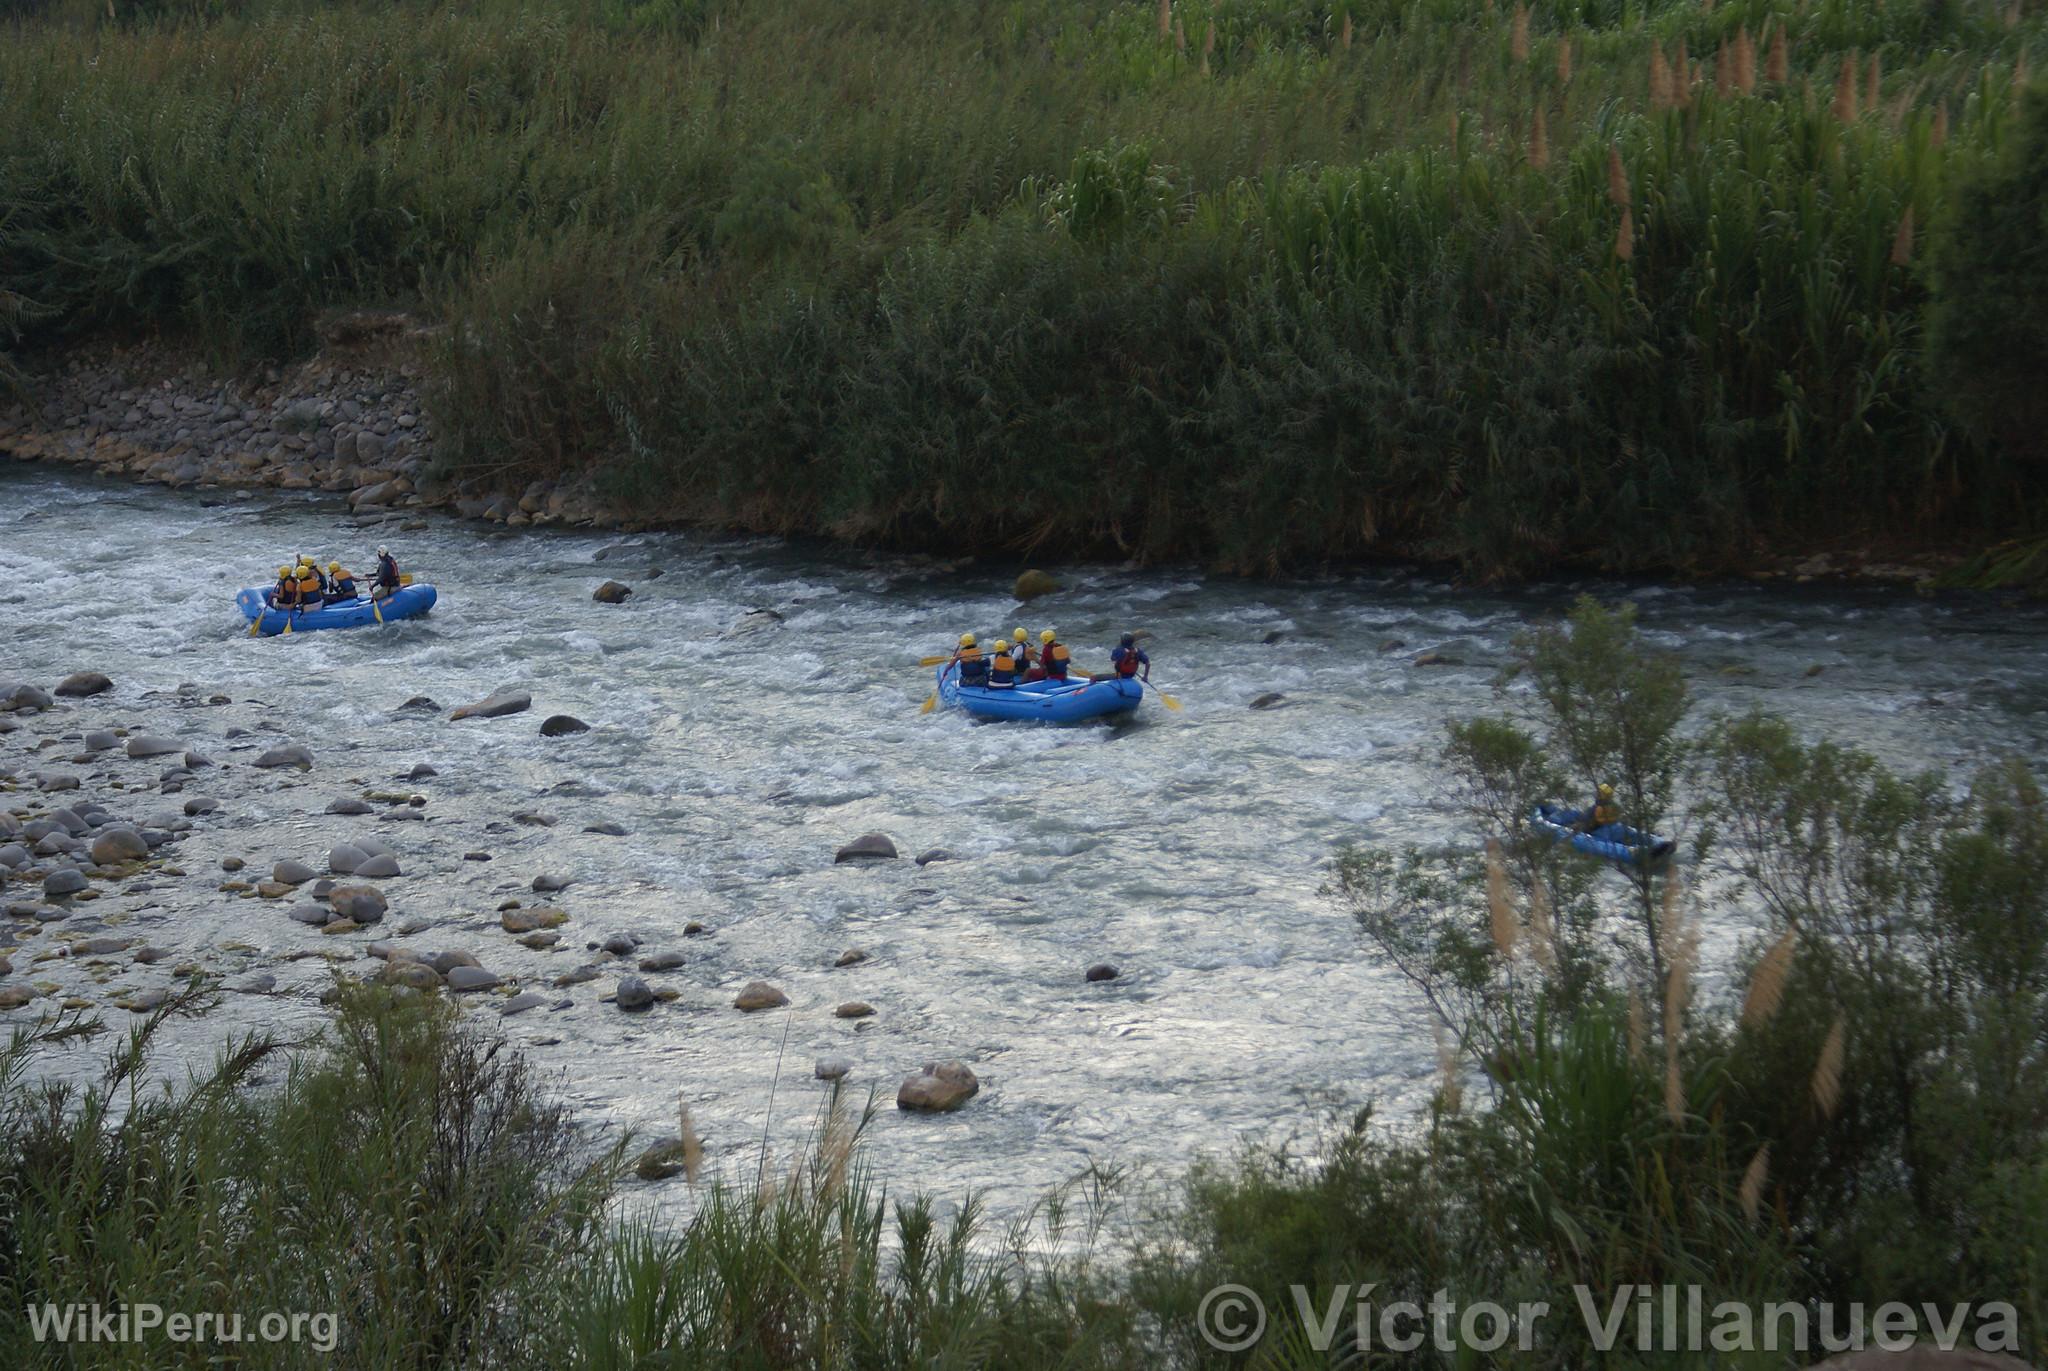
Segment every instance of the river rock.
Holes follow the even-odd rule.
[[[853,1064],[849,1059],[842,1057],[823,1057],[816,1060],[814,1067],[814,1078],[826,1081],[838,1081],[850,1074]]]
[[[548,1002],[546,996],[530,991],[518,994],[505,1001],[499,1008],[500,1016],[509,1017],[540,1006]]]
[[[690,1148],[680,1138],[668,1137],[656,1141],[635,1161],[635,1174],[642,1180],[651,1182],[665,1179],[689,1169]]]
[[[161,988],[152,988],[132,994],[123,1000],[117,1002],[118,1006],[138,1014],[151,1012],[161,1007],[170,997],[169,991]]]
[[[247,864],[241,857],[229,856],[222,859],[221,865],[224,872],[231,873],[242,871]]]
[[[615,1004],[622,1010],[642,1010],[651,1006],[654,996],[646,982],[638,977],[629,975],[619,980],[615,995]]]
[[[372,835],[364,834],[351,839],[349,845],[354,847],[368,857],[383,855],[396,856],[395,850],[388,844]]]
[[[501,984],[500,977],[479,967],[470,965],[455,965],[442,974],[447,987],[453,992],[466,992],[493,988]]]
[[[435,700],[427,696],[415,696],[408,699],[396,708],[400,711],[438,713],[441,708]]]
[[[950,1112],[958,1109],[978,1092],[980,1084],[974,1072],[958,1060],[926,1064],[920,1072],[905,1079],[899,1087],[897,1103],[900,1110],[923,1112]]]
[[[834,1016],[843,1019],[857,1019],[871,1016],[876,1012],[872,1005],[861,1001],[848,1001],[837,1006],[834,1011]]]
[[[147,858],[149,846],[138,831],[122,824],[103,828],[95,837],[90,848],[91,861],[97,866],[114,866]]]
[[[556,875],[545,874],[534,877],[530,888],[537,893],[552,893],[567,888],[572,882],[572,878]]]
[[[542,723],[540,731],[542,737],[557,737],[571,735],[589,731],[591,726],[574,716],[564,714],[551,716]]]
[[[417,763],[407,772],[406,779],[412,781],[431,778],[439,775],[438,769],[427,763]]]
[[[275,975],[265,972],[251,972],[224,982],[224,989],[232,992],[248,994],[267,994],[273,991],[277,984]]]
[[[84,735],[83,745],[87,751],[105,751],[119,746],[118,736],[110,730],[91,730]]]
[[[598,949],[614,956],[630,956],[639,946],[639,939],[625,934],[614,934],[605,939]]]
[[[525,711],[531,707],[531,696],[525,691],[501,690],[482,699],[456,709],[449,716],[451,722],[473,717],[484,718],[494,718]]]
[[[834,966],[838,968],[849,967],[858,964],[867,960],[868,955],[864,949],[856,947],[847,949],[841,953],[835,961]]]
[[[1045,595],[1056,593],[1061,589],[1060,583],[1049,574],[1040,570],[1033,569],[1024,571],[1017,579],[1012,592],[1018,601],[1027,602]]]
[[[311,751],[302,745],[290,744],[267,750],[256,759],[253,765],[259,768],[274,768],[295,767],[301,770],[310,770],[315,763]]]
[[[1084,979],[1088,982],[1096,982],[1113,981],[1119,977],[1119,969],[1113,965],[1105,963],[1100,963],[1089,966],[1084,973]]]
[[[74,774],[52,771],[37,773],[38,789],[44,792],[52,792],[76,790],[80,787],[79,778]]]
[[[360,799],[352,797],[342,797],[331,802],[326,808],[326,813],[335,815],[352,816],[368,814],[372,812],[372,806]]]
[[[585,833],[609,836],[627,836],[627,830],[620,824],[610,821],[604,821],[586,826],[582,831]]]
[[[111,936],[99,936],[83,939],[72,944],[71,949],[73,956],[104,956],[127,950],[133,943],[133,939]]]
[[[219,800],[206,797],[195,797],[184,802],[183,809],[184,814],[189,817],[203,816],[217,812],[220,808]]]
[[[917,865],[921,867],[936,863],[951,861],[955,859],[953,854],[947,849],[939,848],[929,850],[919,855],[915,860]]]
[[[43,883],[45,897],[53,898],[72,895],[87,889],[89,884],[85,876],[76,869],[65,868],[48,873]]]
[[[19,1008],[36,998],[39,992],[32,986],[19,984],[0,987],[0,1010],[9,1010]]]
[[[898,858],[898,852],[893,842],[886,835],[871,833],[862,836],[839,848],[835,854],[835,864],[863,860],[892,860]]]
[[[380,921],[389,908],[385,896],[375,888],[363,886],[345,886],[336,888],[329,893],[328,904],[337,917],[353,920],[357,925]]]
[[[48,692],[29,684],[11,684],[0,683],[0,711],[11,710],[21,711],[32,710],[43,711],[53,707],[54,700]]]
[[[420,962],[408,960],[393,960],[385,963],[378,971],[375,979],[379,984],[403,986],[422,991],[438,989],[442,983],[441,978],[431,967]]]
[[[30,852],[19,843],[0,844],[0,867],[18,869],[27,865],[30,860]]]
[[[735,1007],[745,1012],[753,1012],[787,1005],[789,1001],[787,996],[778,988],[764,981],[752,981],[744,987],[734,1001]]]
[[[315,927],[321,926],[333,921],[336,917],[333,911],[324,905],[312,903],[300,903],[293,906],[287,910],[287,916],[295,921]]]
[[[98,672],[82,671],[66,677],[55,689],[55,695],[61,697],[87,697],[99,694],[112,688],[113,683],[110,678]]]
[[[351,844],[339,844],[329,850],[328,858],[330,871],[339,874],[352,874],[369,856]]]
[[[158,735],[138,734],[127,740],[126,753],[130,758],[143,759],[176,753],[182,753],[185,749],[181,742]]]
[[[685,964],[685,958],[680,952],[666,951],[654,954],[640,960],[637,969],[644,972],[660,972],[674,969]]]
[[[1284,693],[1276,692],[1270,692],[1260,695],[1251,701],[1249,707],[1255,710],[1264,710],[1273,708],[1286,700]]]
[[[387,853],[369,855],[352,873],[360,878],[373,879],[395,877],[402,874],[399,864],[393,856]]]
[[[566,922],[568,916],[562,909],[548,907],[507,910],[501,914],[501,927],[507,932],[521,934],[557,927]]]
[[[593,600],[599,603],[616,605],[621,603],[633,593],[632,589],[622,583],[612,580],[607,580],[593,592]]]
[[[315,879],[317,875],[313,868],[305,863],[292,859],[284,859],[274,865],[272,879],[282,884],[296,886]]]

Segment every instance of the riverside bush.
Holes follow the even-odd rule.
[[[415,301],[450,326],[429,378],[449,476],[498,481],[592,470],[643,515],[931,545],[1199,558],[1250,572],[1393,553],[1451,558],[1484,575],[1566,564],[1717,571],[1788,549],[1851,539],[1917,544],[2028,531],[2042,469],[1956,425],[1973,388],[1930,383],[1923,240],[1966,182],[1997,198],[2018,84],[2048,20],[1987,5],[1618,2],[1509,10],[1456,0],[960,6],[779,4],[364,6],[254,0],[233,12],[123,26],[69,8],[17,25],[0,57],[0,287],[51,311],[36,336],[110,326],[180,333],[227,361],[304,348],[324,306]],[[1974,318],[1963,275],[1932,276]]]

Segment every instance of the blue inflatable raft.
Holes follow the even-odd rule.
[[[1672,841],[1620,823],[1605,825],[1583,833],[1575,829],[1584,811],[1540,803],[1530,821],[1534,828],[1591,856],[1631,866],[1656,867],[1668,861],[1676,848]]]
[[[1143,697],[1143,687],[1138,681],[1118,679],[1022,682],[1010,689],[959,685],[954,665],[939,668],[936,688],[942,704],[961,709],[979,718],[1068,724],[1125,713],[1136,709]]]
[[[426,615],[438,598],[432,585],[416,584],[403,587],[375,604],[368,598],[326,603],[315,609],[291,612],[269,606],[265,591],[248,587],[237,593],[236,602],[246,621],[255,622],[261,635],[280,635],[289,621],[294,633],[301,632],[377,625],[379,609],[384,623]]]

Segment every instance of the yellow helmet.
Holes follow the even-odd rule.
[[[1027,641],[1027,631],[1022,626],[1015,628],[1013,636],[1015,641],[1019,643],[1023,643]]]
[[[328,570],[332,573],[339,573],[342,569],[340,563],[336,561],[328,563]]]
[[[292,573],[292,567],[282,565],[277,568],[277,576],[284,579]]]
[[[1048,628],[1042,631],[1039,636],[1041,644],[1050,644],[1054,642],[1056,638],[1056,634],[1053,630]]]
[[[1614,794],[1614,790],[1612,785],[1607,783],[1601,783],[1598,787],[1598,794],[1600,798],[1607,799],[1612,798]]]
[[[971,632],[961,634],[959,641],[959,646],[963,648],[970,648],[976,646],[977,640],[976,635]]]

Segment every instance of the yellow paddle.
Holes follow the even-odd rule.
[[[919,659],[917,665],[921,667],[929,667],[943,665],[951,661],[953,657],[949,655],[930,656]]]
[[[1180,700],[1141,678],[1133,677],[1141,686],[1149,688],[1171,712],[1182,712],[1182,706]],[[1102,673],[1081,672],[1095,679],[1114,679],[1115,672]]]

